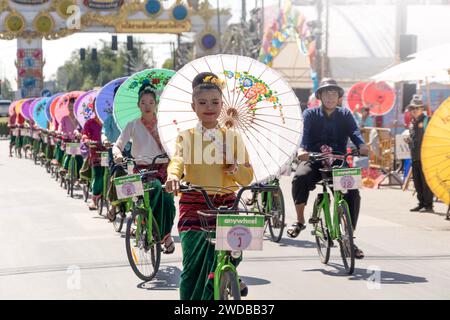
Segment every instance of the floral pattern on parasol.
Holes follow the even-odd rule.
[[[232,55],[215,55],[200,58],[187,64],[175,74],[167,85],[161,97],[158,114],[158,126],[160,138],[167,153],[171,156],[175,153],[175,141],[179,132],[196,127],[198,122],[197,116],[192,109],[192,81],[196,75],[202,72],[211,72],[217,75],[224,84],[222,92],[223,106],[219,119],[220,126],[235,130],[240,134],[247,149],[254,172],[256,181],[266,181],[290,170],[290,166],[300,144],[303,131],[303,120],[299,101],[293,90],[278,72],[263,64],[248,57]]]
[[[160,96],[168,82],[175,73],[174,71],[165,69],[147,69],[131,76],[121,85],[116,94],[114,101],[114,110],[113,112],[116,123],[120,130],[123,130],[128,123],[140,117],[141,116],[141,112],[138,106],[138,93],[141,86],[146,83],[150,84],[156,88],[156,93],[157,103],[159,103]]]

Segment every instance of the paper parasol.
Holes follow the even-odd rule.
[[[30,111],[31,105],[35,99],[27,99],[22,105],[21,109],[21,113],[23,117],[27,120],[31,121],[32,120],[31,116],[31,112]]]
[[[15,111],[17,115],[21,115],[21,108],[23,104],[27,99],[21,99],[19,100],[18,100],[15,106]]]
[[[98,92],[99,91],[93,90],[87,93],[80,98],[80,102],[79,104],[75,115],[76,115],[77,120],[82,127],[84,127],[85,123],[90,119],[92,119],[96,117],[96,115],[94,111],[94,101],[97,96]]]
[[[373,115],[380,116],[385,114],[389,112],[393,107],[395,103],[395,91],[385,82],[371,82],[364,88],[362,96],[364,105],[370,106],[370,113]]]
[[[103,123],[108,117],[113,115],[114,97],[114,90],[120,86],[128,77],[122,77],[124,78],[119,78],[112,81],[107,84],[99,91],[95,104],[95,109],[97,116],[100,120]]]
[[[74,105],[73,112],[75,116],[76,117],[78,110],[79,107],[82,102],[84,97],[88,94],[89,94],[90,91],[86,91],[88,92],[84,92],[78,96],[76,100]]]
[[[9,116],[14,116],[12,115],[16,114],[16,110],[15,108],[18,102],[19,101],[13,101],[10,105],[8,109],[8,112]]]
[[[59,104],[59,102],[62,98],[63,100],[64,95],[60,95],[54,99],[50,105],[50,112],[52,119],[52,123],[56,126],[57,122],[59,125],[59,123],[56,118],[56,108]]]
[[[156,87],[157,91],[156,94],[158,99],[164,88],[171,78],[175,73],[174,71],[165,69],[147,69],[131,76],[121,85],[116,94],[114,101],[114,117],[119,129],[123,130],[128,123],[140,117],[141,117],[141,112],[138,106],[138,92],[143,83],[149,83]]]
[[[35,123],[34,115],[34,111],[35,107],[43,98],[44,97],[41,97],[34,99],[35,100],[31,103],[30,108],[30,115],[31,121],[32,119]]]
[[[50,110],[50,107],[53,101],[58,97],[62,95],[62,93],[58,93],[50,97],[47,101],[45,111],[46,109],[45,115],[46,113],[47,120],[50,122],[54,121],[53,120]]]
[[[421,150],[421,157],[423,172],[428,185],[432,191],[437,197],[448,205],[450,205],[450,98],[448,98],[434,113],[426,129],[423,140]]]
[[[369,83],[365,82],[358,82],[351,87],[347,94],[347,99],[348,105],[351,111],[353,112],[357,111],[358,113],[363,105],[363,102],[362,95],[365,88]]]
[[[301,140],[303,129],[303,120],[299,101],[295,93],[280,74],[262,63],[247,57],[232,55],[216,55],[205,57],[192,61],[179,70],[166,87],[161,97],[158,114],[158,125],[160,137],[164,147],[171,157],[175,152],[175,142],[179,132],[195,127],[199,120],[191,108],[192,98],[192,79],[201,72],[212,72],[226,82],[223,91],[223,100],[224,106],[218,122],[223,126],[228,126],[236,130],[242,137],[250,157],[251,163],[253,167],[256,181],[265,181],[279,175],[289,169],[293,158],[296,153]]]
[[[48,120],[46,116],[47,102],[49,98],[43,98],[38,101],[34,107],[33,112],[33,117],[35,121],[36,124],[42,129],[47,129],[48,127]]]
[[[85,92],[78,91],[74,91],[63,95],[58,101],[55,111],[55,116],[58,123],[61,123],[62,118],[69,115],[69,107],[68,109],[69,102],[72,98],[76,99]]]

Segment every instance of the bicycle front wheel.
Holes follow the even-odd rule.
[[[126,215],[124,212],[120,211],[116,214],[115,220],[113,221],[113,225],[116,232],[120,233],[122,230],[123,225],[126,219]]]
[[[241,300],[241,296],[237,274],[229,270],[225,270],[222,274],[219,281],[219,300]]]
[[[272,192],[268,193],[268,197],[267,202],[265,208],[265,213],[269,215],[268,219],[269,229],[273,242],[278,242],[281,240],[285,226],[285,211],[284,198],[280,187],[276,192]]]
[[[354,270],[355,262],[355,253],[353,237],[353,229],[347,205],[341,202],[338,206],[339,223],[340,233],[339,242],[341,254],[343,261],[344,266],[348,274],[353,274]]]
[[[148,281],[152,280],[156,275],[159,268],[161,256],[161,242],[158,225],[154,219],[154,217],[151,222],[148,221],[148,212],[142,209],[135,209],[127,223],[126,234],[126,249],[129,262],[134,272],[140,280]],[[148,223],[152,223],[152,235],[148,235]],[[141,225],[137,225],[139,220]]]

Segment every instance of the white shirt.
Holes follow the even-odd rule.
[[[112,151],[113,151],[114,158],[122,157],[121,149],[122,151],[126,144],[131,140],[132,143],[131,154],[136,160],[137,164],[141,165],[152,164],[152,159],[165,152],[160,149],[154,138],[149,132],[142,122],[140,118],[139,118],[127,124],[125,128],[120,135],[115,144]]]

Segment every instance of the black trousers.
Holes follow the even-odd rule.
[[[310,191],[314,190],[317,184],[322,178],[320,171],[321,166],[319,165],[301,162],[298,167],[292,182],[292,195],[296,205],[306,204],[308,200]],[[348,204],[353,228],[355,231],[359,215],[361,198],[358,190],[349,190],[344,196],[344,198]]]
[[[423,172],[422,167],[421,161],[412,161],[412,169],[414,184],[416,191],[418,200],[420,205],[427,207],[433,207],[433,194],[426,182]]]

